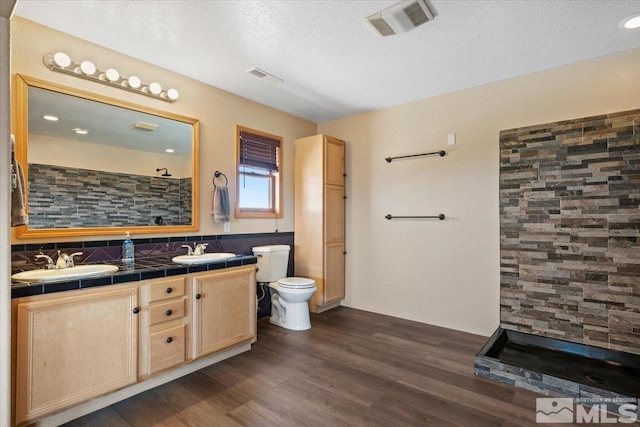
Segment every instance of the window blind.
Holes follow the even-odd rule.
[[[240,135],[240,164],[242,165],[274,171],[278,171],[279,166],[278,161],[279,157],[280,141],[275,139],[241,130]]]

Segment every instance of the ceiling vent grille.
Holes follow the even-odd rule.
[[[253,75],[264,80],[265,81],[275,85],[279,84],[283,82],[283,80],[268,73],[258,68],[253,68],[247,71],[248,73]]]
[[[136,129],[150,132],[155,130],[158,126],[158,125],[150,123],[142,122],[136,122],[129,127],[132,129]]]
[[[377,33],[384,37],[407,32],[421,25],[434,19],[435,15],[425,0],[412,0],[401,2],[384,9],[381,11],[371,15],[366,18]]]

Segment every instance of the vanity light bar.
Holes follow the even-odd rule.
[[[56,52],[58,53],[45,55],[43,59],[46,66],[53,71],[56,71],[72,75],[111,86],[116,87],[172,103],[178,99],[180,93],[175,89],[171,88],[165,91],[158,82],[147,83],[144,83],[136,76],[127,77],[120,74],[117,70],[110,68],[106,70],[102,70],[98,68],[90,61],[77,61],[72,59],[66,54],[62,52]]]

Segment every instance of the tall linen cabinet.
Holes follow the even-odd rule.
[[[320,134],[295,140],[295,244],[294,251],[295,275],[315,279],[317,291],[309,302],[310,312],[319,313],[338,306],[345,295],[345,204],[344,141],[328,136]]]

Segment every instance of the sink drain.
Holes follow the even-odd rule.
[[[590,375],[586,375],[586,379],[594,383],[601,384],[606,384],[607,382],[603,377],[593,374],[588,374]]]

